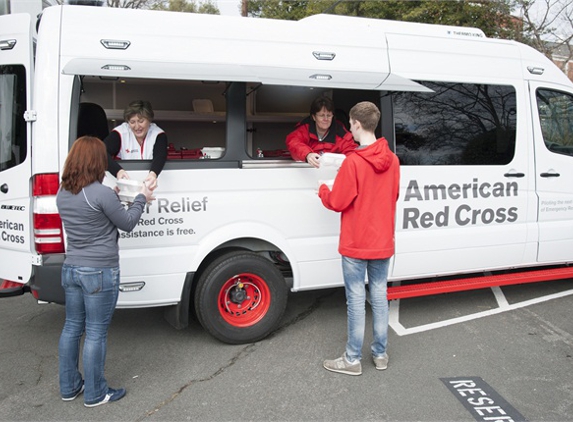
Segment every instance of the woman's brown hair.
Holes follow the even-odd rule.
[[[315,99],[311,104],[310,109],[310,115],[314,115],[320,112],[324,106],[328,112],[335,113],[335,106],[333,101],[331,98],[324,96],[320,96]]]
[[[102,182],[107,168],[107,154],[105,145],[100,139],[90,136],[84,136],[79,138],[74,142],[65,162],[62,177],[61,188],[67,190],[74,194],[78,194],[84,187],[96,181]]]
[[[124,119],[127,123],[134,116],[140,116],[152,122],[154,117],[154,112],[152,106],[150,102],[145,100],[135,100],[137,101],[132,101],[124,111]]]

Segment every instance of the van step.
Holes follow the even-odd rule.
[[[551,269],[523,271],[507,274],[486,275],[480,277],[466,278],[444,281],[428,282],[388,287],[387,295],[389,300],[418,297],[445,293],[465,291],[491,287],[557,280],[562,279],[573,278],[573,267],[561,267]]]

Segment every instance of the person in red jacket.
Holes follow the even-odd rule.
[[[330,371],[351,375],[362,375],[361,361],[365,327],[365,302],[366,298],[365,277],[367,272],[373,318],[373,340],[371,347],[374,364],[378,370],[386,369],[388,364],[387,343],[388,319],[387,280],[389,261],[394,253],[395,212],[399,191],[400,170],[398,157],[391,151],[385,138],[376,139],[374,132],[380,118],[380,110],[372,102],[360,102],[350,110],[350,131],[361,146],[344,160],[338,172],[331,191],[325,184],[320,185],[318,194],[325,208],[341,213],[341,230],[339,242],[339,251],[341,255],[347,305],[348,336],[345,353],[338,359],[324,361],[323,366]]]
[[[334,103],[330,97],[322,96],[317,98],[312,102],[309,116],[298,123],[294,131],[287,135],[286,142],[287,147],[293,159],[299,161],[306,161],[314,167],[319,168],[319,155],[326,152],[347,154],[355,150],[357,145],[351,135],[340,121],[336,120]]]

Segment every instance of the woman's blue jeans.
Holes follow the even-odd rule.
[[[351,362],[361,359],[365,328],[366,291],[365,280],[366,272],[368,276],[368,281],[373,319],[373,341],[370,348],[374,357],[379,357],[385,354],[387,346],[388,320],[387,279],[389,264],[389,259],[369,260],[358,259],[342,256],[342,265],[347,305],[347,325],[348,337],[346,347],[346,359]]]
[[[63,265],[62,270],[62,283],[65,293],[65,304],[66,318],[59,342],[59,368],[60,390],[62,397],[71,397],[82,387],[82,376],[79,370],[80,341],[85,329],[85,338],[82,358],[84,374],[84,400],[88,403],[97,402],[107,394],[108,387],[104,374],[107,344],[107,333],[117,302],[119,291],[119,267],[109,268],[100,268]]]

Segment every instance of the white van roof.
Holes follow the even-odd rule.
[[[314,25],[306,19],[301,22],[141,10],[64,6],[49,9],[44,17],[61,12],[62,43],[61,48],[63,72],[67,74],[86,74],[100,76],[123,76],[153,78],[193,79],[259,82],[271,84],[368,89],[377,89],[385,83],[399,84],[402,89],[425,89],[419,85],[397,75],[388,80],[390,74],[386,41],[382,32],[366,38],[359,32],[341,31],[334,25]],[[125,50],[111,50],[104,47],[101,40],[126,41],[130,44]]]
[[[64,74],[121,77],[189,79],[212,81],[238,81],[329,88],[430,91],[412,80],[447,80],[475,76],[475,82],[513,78],[530,77],[521,60],[525,46],[515,42],[487,38],[481,29],[329,15],[317,15],[294,21],[99,7],[71,6],[58,6],[46,9],[44,19],[61,19],[61,64]],[[104,46],[105,42],[126,42],[127,49],[115,49]],[[540,53],[535,57],[548,68],[547,60]]]

